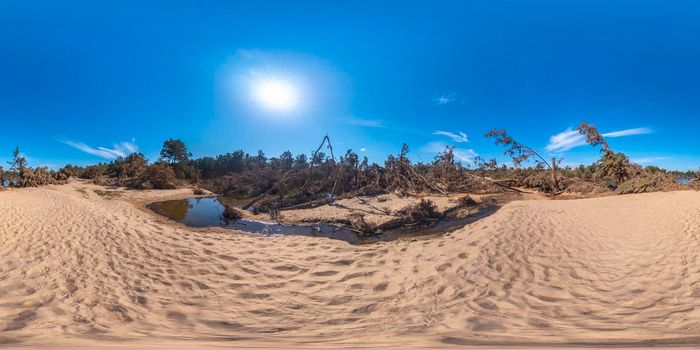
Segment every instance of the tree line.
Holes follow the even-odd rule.
[[[268,208],[285,208],[327,201],[340,196],[394,192],[407,194],[428,192],[446,194],[450,192],[479,193],[495,193],[515,190],[519,187],[535,188],[554,195],[568,191],[577,192],[606,191],[635,179],[647,179],[640,184],[646,190],[665,186],[673,176],[697,177],[696,173],[672,173],[656,167],[643,168],[630,162],[625,154],[614,151],[593,125],[582,122],[577,129],[591,146],[598,147],[602,157],[595,163],[574,168],[560,166],[562,159],[554,157],[547,159],[533,148],[519,142],[503,129],[490,130],[485,136],[504,148],[504,153],[511,161],[510,165],[500,164],[494,159],[475,158],[473,164],[464,164],[455,160],[454,148],[448,146],[428,163],[414,163],[409,158],[409,147],[404,143],[397,154],[388,156],[382,165],[371,163],[351,149],[336,158],[330,138],[326,135],[318,147],[308,155],[303,153],[294,155],[288,150],[276,157],[269,157],[261,150],[252,155],[240,150],[211,157],[193,158],[182,139],[164,140],[158,160],[150,164],[142,153],[135,153],[107,162],[85,166],[67,165],[56,171],[40,167],[31,169],[17,148],[7,170],[0,169],[0,178],[6,184],[19,187],[37,186],[63,182],[72,177],[87,179],[102,185],[124,186],[137,189],[164,189],[195,185],[226,196],[248,200],[247,205]],[[522,164],[534,164],[526,168]]]

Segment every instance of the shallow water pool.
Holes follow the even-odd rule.
[[[165,201],[149,204],[147,207],[164,216],[183,224],[194,227],[222,227],[262,235],[293,235],[330,238],[345,241],[352,244],[358,244],[392,240],[402,238],[435,235],[453,231],[479,219],[494,213],[499,207],[493,206],[483,208],[474,214],[466,217],[453,217],[440,219],[433,226],[418,228],[395,228],[372,236],[362,235],[343,226],[318,223],[306,225],[290,225],[244,219],[232,220],[225,219],[223,215],[225,208],[216,197],[204,197]]]

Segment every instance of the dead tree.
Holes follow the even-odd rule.
[[[329,137],[326,133],[321,143],[318,147],[313,153],[309,166],[306,180],[302,186],[302,189],[305,189],[308,183],[312,176],[312,172],[314,165],[317,160],[317,156],[320,151],[324,145],[330,150],[332,159],[335,161],[335,159],[331,142]]]

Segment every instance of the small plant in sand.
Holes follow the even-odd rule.
[[[94,190],[95,193],[101,197],[105,199],[109,200],[120,197],[123,193],[122,191],[101,190]]]
[[[478,204],[471,196],[467,195],[466,196],[459,198],[458,203],[459,206],[462,207],[476,206]]]
[[[368,223],[365,220],[364,213],[354,212],[349,214],[347,219],[349,227],[353,230],[360,233],[365,234],[374,234],[374,228]]]
[[[402,217],[409,223],[423,223],[439,219],[442,215],[438,212],[437,207],[433,201],[426,199],[421,199],[418,203],[405,207],[396,212],[397,215]]]

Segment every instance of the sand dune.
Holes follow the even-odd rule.
[[[67,185],[0,191],[0,346],[118,347],[282,347],[455,347],[489,345],[561,346],[591,344],[635,346],[684,344],[689,347],[700,345],[700,192],[676,192],[565,201],[522,201],[510,203],[491,216],[452,233],[425,240],[387,242],[357,247],[341,241],[304,237],[258,237],[217,229],[192,229],[164,220],[143,208],[144,203],[168,197],[183,197],[188,191],[126,192],[117,196],[98,195],[99,187],[78,182]]]

